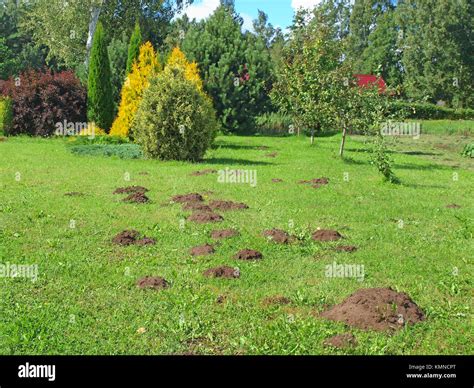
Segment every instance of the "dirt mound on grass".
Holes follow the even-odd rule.
[[[260,150],[267,150],[270,148],[267,146],[258,146],[257,149]]]
[[[203,202],[204,200],[202,196],[200,194],[196,193],[189,193],[191,194],[177,195],[172,197],[171,200],[173,202],[179,203],[198,202]]]
[[[332,347],[340,349],[343,349],[351,347],[355,347],[357,344],[356,338],[352,334],[348,333],[344,333],[346,334],[341,334],[333,336],[329,338],[324,341],[324,346],[328,347]]]
[[[277,243],[286,244],[287,244],[294,239],[288,235],[288,233],[283,230],[277,229],[273,229],[269,230],[266,230],[262,233],[264,237],[267,237],[268,239],[273,241]]]
[[[371,329],[379,331],[394,330],[401,328],[406,324],[412,324],[425,320],[424,314],[406,293],[397,292],[389,288],[371,288],[369,289],[361,289],[352,294],[341,303],[321,313],[321,316],[330,320],[342,322],[350,326],[356,327],[365,330]]]
[[[190,254],[194,256],[200,256],[209,255],[215,253],[214,247],[212,245],[206,244],[205,245],[199,246],[193,247],[195,248],[190,249]]]
[[[457,204],[453,204],[455,203],[451,204],[450,204],[446,206],[446,208],[450,208],[455,209],[461,208],[461,206]]]
[[[76,197],[81,197],[85,195],[84,193],[80,192],[68,192],[63,195],[67,196]]]
[[[263,259],[263,254],[255,250],[248,249],[244,249],[235,254],[234,257],[235,259],[242,260],[258,260]]]
[[[211,237],[214,239],[220,239],[233,237],[238,235],[240,233],[234,229],[226,229],[222,230],[215,230],[211,232]]]
[[[221,266],[219,267],[211,268],[205,271],[204,271],[203,275],[206,277],[213,278],[226,278],[230,279],[235,278],[239,278],[240,276],[240,271],[238,268],[234,268],[227,266]]]
[[[354,246],[339,246],[334,248],[336,249],[334,250],[338,251],[351,253],[357,251],[358,248]]]
[[[4,142],[8,140],[6,139],[8,138],[0,136],[0,142]]]
[[[312,239],[318,241],[335,241],[340,239],[344,237],[338,232],[334,230],[316,230],[312,235]]]
[[[238,203],[230,201],[216,200],[209,202],[209,204],[210,208],[214,210],[226,211],[247,209],[249,208],[247,204],[242,203]]]
[[[213,169],[206,169],[204,170],[196,171],[190,174],[192,176],[201,176],[210,174],[217,173],[217,170]]]
[[[142,289],[150,289],[160,290],[168,288],[170,286],[168,282],[163,278],[161,277],[157,277],[147,276],[143,278],[142,278],[137,281],[137,286]]]
[[[146,237],[139,239],[140,233],[135,230],[125,230],[114,237],[112,241],[115,244],[124,246],[135,245],[153,245],[156,243],[153,239]]]
[[[282,183],[283,181],[282,179],[278,178],[273,178],[272,181],[274,183]]]
[[[127,186],[129,187],[124,187],[118,188],[112,193],[115,194],[127,194],[142,193],[142,194],[149,191],[147,188],[140,186]]]
[[[142,192],[137,192],[132,194],[131,194],[122,200],[122,202],[133,203],[146,203],[150,201],[150,199]]]
[[[284,296],[278,295],[274,295],[276,296],[270,296],[263,299],[263,304],[266,305],[286,305],[291,303],[291,300],[288,298]]]
[[[195,212],[186,219],[190,221],[197,223],[208,223],[221,222],[224,220],[223,217],[218,214],[211,212]]]
[[[329,178],[323,177],[319,178],[317,178],[310,180],[302,180],[297,183],[301,184],[305,184],[312,185],[313,188],[318,188],[329,183]]]

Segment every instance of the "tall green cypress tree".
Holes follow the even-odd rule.
[[[111,80],[111,72],[110,65],[105,38],[105,33],[101,23],[99,21],[94,35],[89,66],[88,81],[88,117],[89,121],[93,122],[100,128],[108,132],[112,124],[114,107]]]
[[[128,50],[128,56],[126,70],[126,74],[128,75],[132,68],[133,62],[138,58],[139,54],[139,50],[142,43],[142,37],[140,27],[137,21],[135,27],[130,39]]]

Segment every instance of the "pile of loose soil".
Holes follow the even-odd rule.
[[[316,230],[312,235],[312,239],[318,241],[335,241],[340,239],[344,237],[338,232],[334,230]]]
[[[341,303],[321,313],[321,316],[330,320],[337,321],[365,330],[371,329],[379,331],[394,330],[401,328],[406,324],[413,324],[425,320],[425,315],[406,293],[397,292],[389,288],[372,288],[368,289],[361,289],[352,294]]]
[[[143,278],[142,278],[137,281],[137,286],[142,289],[152,289],[159,290],[168,288],[170,286],[168,282],[163,278],[161,277],[157,277],[147,276]]]
[[[455,209],[461,208],[461,206],[457,204],[453,204],[455,203],[451,204],[450,204],[446,206],[446,208],[450,208]]]
[[[357,343],[356,339],[353,334],[347,333],[343,334],[341,334],[333,336],[329,338],[324,341],[324,346],[328,347],[332,347],[340,349],[343,349],[351,347],[356,347]]]
[[[358,248],[354,246],[337,246],[339,247],[335,247],[335,250],[343,252],[347,252],[350,253],[355,252]]]
[[[247,249],[245,249],[240,251],[236,254],[234,256],[235,259],[244,260],[258,260],[263,259],[263,254],[255,250]]]
[[[172,202],[180,203],[197,202],[203,202],[204,200],[202,196],[200,194],[196,193],[189,193],[191,194],[179,195],[173,196],[171,199]]]
[[[278,295],[274,295],[276,296],[270,296],[263,299],[263,304],[266,305],[286,305],[291,303],[291,300],[288,298],[284,296]]]
[[[146,203],[150,201],[148,197],[142,192],[136,192],[132,194],[131,194],[122,200],[122,202],[133,203]]]
[[[321,178],[317,178],[310,180],[302,180],[297,183],[302,184],[308,184],[312,185],[313,188],[318,188],[329,183],[329,178],[323,177]]]
[[[265,154],[265,157],[274,158],[279,155],[278,154],[277,152],[273,152],[271,153]]]
[[[238,203],[230,201],[216,200],[209,202],[209,207],[214,210],[226,211],[247,209],[249,208],[247,204],[242,203]]]
[[[85,194],[81,192],[68,192],[64,194],[65,196],[80,197],[84,196]]]
[[[286,244],[293,240],[288,234],[288,233],[282,230],[278,229],[273,229],[269,230],[265,230],[263,233],[263,236],[268,238],[268,239],[273,241],[277,243]]]
[[[8,140],[6,139],[8,138],[0,136],[0,142],[4,142]]]
[[[224,220],[223,217],[218,214],[211,212],[195,212],[186,219],[190,221],[197,223],[208,223],[221,222]]]
[[[113,238],[112,242],[115,244],[124,246],[135,245],[153,245],[156,243],[153,239],[146,237],[139,239],[140,233],[135,230],[125,230],[118,234]]]
[[[212,245],[206,244],[205,245],[199,246],[193,247],[195,248],[190,249],[190,254],[193,256],[200,256],[209,255],[215,253],[214,247]]]
[[[227,299],[226,295],[219,295],[216,299],[216,303],[219,304],[223,304]]]
[[[208,212],[212,212],[212,209],[208,206],[202,203],[198,202],[185,202],[182,207],[183,211],[195,211]]]
[[[192,176],[201,176],[210,174],[217,173],[217,170],[213,169],[204,169],[206,170],[196,171],[190,174]]]
[[[219,267],[211,268],[205,271],[204,271],[203,275],[206,277],[213,278],[226,278],[230,279],[235,278],[239,278],[240,276],[240,270],[236,268],[234,268],[227,266],[221,266]]]
[[[234,229],[227,229],[223,230],[215,230],[211,232],[211,237],[214,239],[220,239],[233,237],[238,235],[240,233]]]
[[[283,180],[279,178],[273,178],[272,181],[274,183],[279,183],[283,182]]]
[[[118,188],[112,193],[115,194],[127,194],[142,193],[142,194],[149,191],[147,188],[140,186],[127,186],[129,187],[124,187]]]

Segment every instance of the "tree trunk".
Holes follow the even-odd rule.
[[[88,35],[86,46],[86,57],[85,62],[86,68],[88,68],[90,56],[90,53],[93,41],[93,38],[96,28],[101,11],[103,5],[105,1],[102,0],[97,3],[91,5],[91,10]]]
[[[343,129],[342,138],[340,147],[340,151],[339,153],[340,157],[343,157],[344,148],[346,137],[346,132],[347,126],[345,125],[344,124]]]
[[[314,128],[312,128],[311,131],[311,145],[315,144],[314,143]]]

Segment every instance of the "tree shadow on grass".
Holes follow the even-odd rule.
[[[215,149],[223,148],[227,149],[240,150],[244,149],[249,150],[267,150],[271,148],[264,145],[254,145],[234,144],[218,142],[213,144],[212,148]]]
[[[442,153],[438,153],[419,151],[405,151],[387,150],[386,152],[389,154],[399,154],[415,156],[436,156],[443,155]],[[370,153],[371,151],[370,149],[366,148],[347,148],[345,151],[353,152],[358,153]]]
[[[398,169],[401,170],[416,170],[423,171],[444,170],[452,170],[452,167],[435,164],[421,165],[409,163],[394,163],[393,166],[394,170]],[[369,161],[357,160],[347,156],[343,160],[344,164],[355,165],[367,165],[367,166],[371,164]]]
[[[210,158],[204,159],[200,162],[203,164],[210,164],[233,165],[250,165],[269,166],[273,166],[276,164],[262,161],[257,161],[244,159],[226,158],[218,158],[212,157]]]

